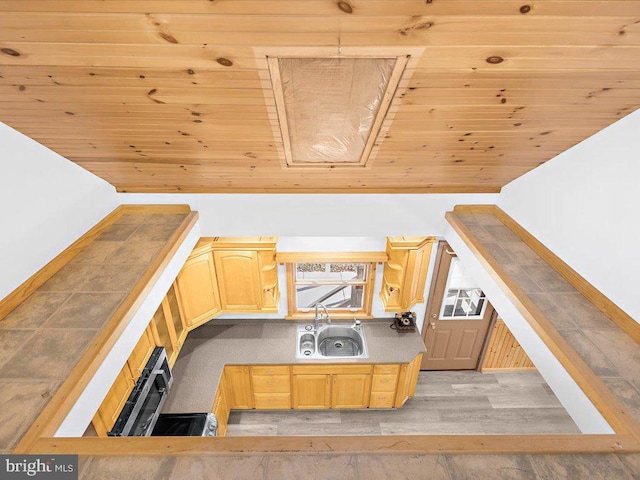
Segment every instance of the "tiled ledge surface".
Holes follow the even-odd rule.
[[[636,420],[640,422],[640,346],[571,285],[493,214],[457,214],[458,217],[474,237],[489,253],[510,278],[529,298],[567,342],[611,391],[629,410]]]
[[[66,378],[114,312],[141,278],[150,264],[185,218],[186,214],[141,214],[127,213],[120,217],[78,255],[0,322],[0,452],[7,452],[13,448]]]

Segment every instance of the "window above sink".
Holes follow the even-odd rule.
[[[294,319],[313,318],[315,304],[322,303],[328,309],[332,317],[338,318],[371,317],[372,293],[375,276],[376,264],[372,262],[355,262],[341,261],[339,262],[304,262],[288,263],[287,268],[289,311],[289,317]]]

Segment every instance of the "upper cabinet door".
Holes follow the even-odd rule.
[[[208,251],[188,259],[177,278],[177,284],[180,297],[180,301],[183,311],[185,324],[191,329],[213,318],[221,309],[212,252]]]
[[[187,329],[183,319],[177,296],[175,285],[172,285],[169,289],[166,296],[166,304],[168,308],[168,313],[171,318],[176,333],[176,337],[179,347],[183,344],[187,334]]]
[[[156,346],[151,325],[148,325],[129,357],[128,362],[134,380],[137,381],[152,353]]]
[[[214,251],[214,256],[222,309],[232,311],[255,311],[261,309],[262,293],[260,286],[258,256],[257,251],[237,250]]]
[[[424,302],[424,292],[431,253],[431,243],[427,243],[411,253],[410,257],[409,266],[406,279],[407,296],[408,296],[406,303],[407,310],[416,304]]]
[[[386,311],[396,312],[403,311],[408,311],[417,303],[424,302],[424,291],[433,241],[434,237],[388,237],[386,251],[388,256],[388,260],[384,268],[382,287],[380,294]]]

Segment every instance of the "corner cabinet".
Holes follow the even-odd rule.
[[[190,330],[210,320],[220,313],[221,307],[213,255],[206,245],[203,247],[199,244],[184,265],[176,280],[177,288],[184,314],[184,322]]]
[[[261,293],[258,275],[259,271],[257,252],[240,250],[214,251],[214,262],[217,268],[218,280],[218,285],[220,293],[221,304],[224,310],[231,311],[259,311],[261,307]]]
[[[278,288],[278,280],[276,256],[276,237],[207,237],[201,238],[177,277],[177,291],[186,326],[189,331],[223,313],[278,313],[280,294]]]
[[[408,311],[416,304],[424,301],[423,295],[425,286],[432,245],[435,241],[435,237],[387,237],[386,252],[388,256],[388,260],[384,267],[382,286],[380,294],[385,310],[389,312],[397,312]]]
[[[229,365],[225,366],[216,394],[212,410],[218,418],[219,424],[218,436],[225,436],[230,410],[237,409],[281,410],[298,409],[304,410],[337,409],[389,409],[402,407],[408,398],[414,395],[423,354],[418,354],[409,364],[304,364],[282,365]]]
[[[241,313],[277,313],[280,294],[278,288],[277,265],[275,257],[276,253],[276,237],[215,237],[211,242],[220,298],[221,308],[224,312]]]

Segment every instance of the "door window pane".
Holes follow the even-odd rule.
[[[477,285],[473,279],[468,275],[458,257],[454,257],[451,262],[440,315],[440,319],[444,320],[451,319],[482,319],[483,317],[487,302],[483,291]]]

